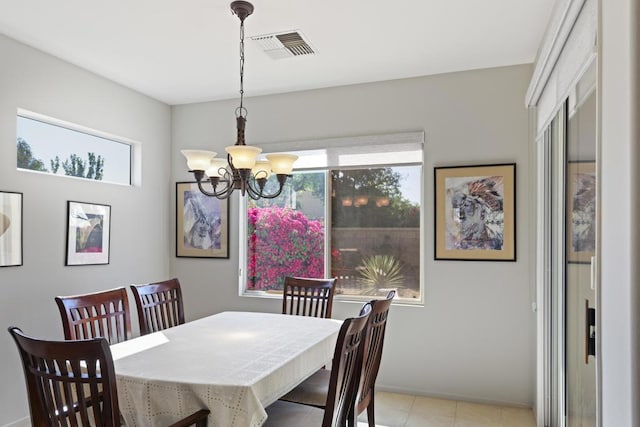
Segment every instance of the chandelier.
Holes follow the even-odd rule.
[[[245,144],[245,130],[247,111],[243,104],[244,89],[243,84],[245,55],[244,54],[244,20],[253,13],[254,8],[252,4],[246,1],[233,1],[230,6],[232,11],[240,20],[240,104],[235,113],[236,117],[237,139],[235,145],[226,147],[227,158],[216,158],[217,152],[198,150],[181,150],[182,154],[186,157],[189,170],[194,176],[198,184],[199,190],[205,195],[222,199],[228,198],[235,190],[239,190],[242,196],[246,195],[256,200],[262,198],[268,199],[277,197],[282,192],[285,182],[292,172],[293,164],[298,157],[291,154],[267,154],[265,159],[258,159],[261,148]],[[276,175],[279,187],[275,192],[265,194],[265,185],[272,174]]]

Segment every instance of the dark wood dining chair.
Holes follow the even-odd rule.
[[[90,426],[113,427],[121,425],[114,365],[108,342],[102,337],[85,340],[65,341],[50,341],[33,338],[26,335],[17,327],[9,327],[9,331],[16,343],[21,357],[27,389],[32,426],[37,427],[68,426]],[[172,425],[176,427],[195,425],[199,427],[206,427],[209,410],[203,409]]]
[[[333,301],[335,290],[336,278],[324,279],[293,277],[287,276],[284,281],[282,313],[287,314],[306,316],[325,318],[331,318]]]
[[[80,295],[55,297],[61,316],[65,340],[72,340],[87,339],[99,337],[104,337],[110,345],[127,340],[131,337],[131,330],[130,311],[126,289],[122,287],[116,289]]]
[[[390,305],[396,294],[396,290],[391,290],[384,299],[373,300],[369,303],[372,307],[367,328],[367,341],[365,345],[364,357],[355,407],[356,416],[367,409],[368,426],[375,427],[374,401],[375,389],[375,384],[379,370],[383,347],[387,321]],[[329,385],[330,371],[324,370],[319,370],[289,393],[281,398],[282,400],[323,408],[325,403]]]
[[[185,319],[183,301],[180,283],[177,277],[169,280],[147,284],[130,286],[136,305],[141,336],[154,332],[162,330],[185,323]]]
[[[280,400],[266,408],[268,418],[263,427],[299,427],[303,426],[332,427],[345,427],[349,423],[348,418],[354,416],[353,405],[355,400],[360,377],[362,355],[365,350],[366,334],[366,328],[371,311],[371,307],[368,303],[361,311],[358,317],[345,319],[340,329],[335,348],[326,398],[323,409],[316,408]]]
[[[368,422],[369,427],[376,427],[374,407],[375,385],[380,366],[382,355],[388,315],[392,301],[396,294],[396,290],[390,290],[385,299],[371,301],[372,308],[367,329],[367,340],[364,360],[355,408],[357,416],[366,409]]]

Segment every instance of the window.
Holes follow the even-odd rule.
[[[112,137],[99,136],[99,132],[87,130],[81,127],[20,110],[17,117],[17,169],[26,170],[98,181],[131,185],[131,157],[132,149],[131,144],[119,141]]]
[[[247,200],[246,211],[241,209],[241,215],[246,214],[246,230],[241,235],[241,262],[245,264],[246,275],[241,275],[241,285],[245,294],[276,293],[282,291],[284,276],[323,277],[337,277],[337,298],[366,299],[385,295],[391,289],[397,289],[399,300],[417,303],[422,302],[421,274],[421,241],[422,147],[421,140],[419,144],[350,145],[301,152],[294,174],[288,181],[282,194],[275,199]],[[276,186],[275,177],[271,177],[267,185]]]

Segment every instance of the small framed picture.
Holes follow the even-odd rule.
[[[229,258],[229,206],[228,199],[219,199],[207,196],[201,193],[196,182],[176,182],[176,257],[213,258]]]
[[[504,164],[469,166],[438,167],[434,169],[435,179],[435,260],[516,261],[515,216],[515,163]]]
[[[0,191],[0,267],[19,266],[23,265],[23,226],[22,222],[23,208],[23,193]]]
[[[68,201],[67,241],[66,260],[66,266],[108,264],[110,251],[110,229],[111,207],[107,205]]]
[[[595,253],[596,235],[596,179],[595,162],[590,161],[582,162],[569,162],[567,166],[567,261],[571,263],[590,263]]]

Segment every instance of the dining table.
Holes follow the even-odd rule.
[[[216,314],[161,331],[131,339],[111,346],[116,375],[120,410],[127,426],[166,426],[201,409],[209,409],[208,427],[260,427],[268,417],[265,408],[331,361],[341,324],[340,320],[269,313],[228,311]]]

